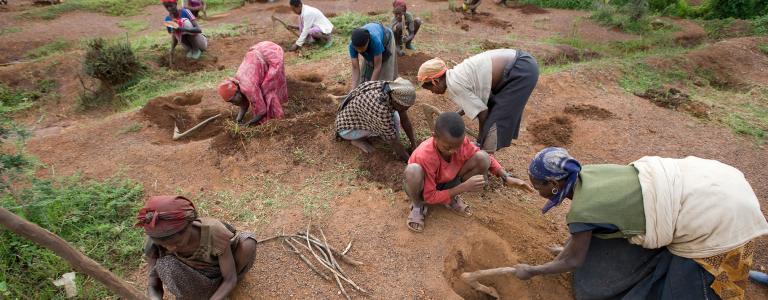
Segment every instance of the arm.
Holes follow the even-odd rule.
[[[393,149],[395,151],[402,161],[407,162],[409,158],[409,154],[401,143],[399,139],[397,137],[389,141],[389,143]]]
[[[236,123],[241,123],[248,109],[248,106],[239,106],[239,110],[238,114],[236,118]]]
[[[252,119],[245,124],[247,126],[251,126],[255,125],[264,117],[266,113],[262,113],[262,114],[255,115]]]
[[[404,40],[405,43],[409,42],[413,40],[415,36],[415,27],[414,22],[410,22],[408,25],[408,28],[409,34]]]
[[[148,290],[149,298],[153,300],[159,299],[163,299],[163,292],[164,294],[162,283],[156,272],[150,271],[148,282]],[[156,262],[156,258],[148,257],[148,269],[153,270]]]
[[[315,17],[309,14],[306,14],[301,17],[303,22],[303,29],[300,34],[296,42],[295,43],[296,48],[303,46],[308,35],[312,25],[314,22]],[[298,30],[298,26],[295,26],[295,29]]]
[[[179,30],[182,32],[185,32],[198,34],[202,33],[202,31],[198,24],[196,20],[190,20],[190,21],[193,26],[193,28],[189,29],[181,28],[181,27],[176,30]]]
[[[477,115],[477,116],[479,123],[479,129],[482,131],[484,127],[485,121],[487,120],[488,114],[488,110],[486,109],[482,111]]]
[[[411,144],[409,150],[411,153],[418,145],[416,141],[415,136],[413,131],[413,127],[410,120],[406,110],[399,112],[400,118],[400,124],[404,130]]]
[[[521,279],[526,280],[538,275],[555,274],[573,271],[583,265],[587,254],[592,236],[592,231],[586,231],[575,233],[559,255],[553,261],[537,266],[531,266],[523,264],[515,265],[516,271],[515,275]]]
[[[375,81],[379,80],[379,76],[381,71],[382,59],[383,55],[378,55],[374,57],[374,67],[371,78],[371,81]]]
[[[359,57],[360,56],[351,58],[352,74],[352,88],[354,89],[358,84],[360,77],[360,69],[358,59],[359,61]]]
[[[238,280],[237,276],[235,260],[230,247],[224,247],[225,251],[219,258],[219,263],[221,272],[223,279],[221,283],[211,299],[225,299],[235,287]]]
[[[496,176],[502,179],[503,183],[510,186],[523,190],[527,192],[535,192],[532,186],[527,182],[521,179],[514,177],[505,170],[491,154],[490,156],[491,164],[490,168],[490,172]]]

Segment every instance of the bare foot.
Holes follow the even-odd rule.
[[[357,140],[352,140],[351,143],[355,146],[361,149],[364,153],[368,154],[372,153],[375,149],[370,143],[363,139],[359,139]]]

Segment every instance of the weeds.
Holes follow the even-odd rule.
[[[142,12],[143,8],[148,5],[156,4],[157,0],[134,0],[130,1],[118,0],[67,0],[59,4],[36,8],[24,13],[23,16],[30,18],[35,18],[47,20],[55,19],[64,13],[75,11],[87,11],[105,13],[114,16],[127,16],[136,15]]]
[[[540,7],[555,8],[568,9],[590,9],[593,5],[593,0],[519,0],[518,3],[523,4],[532,4],[536,5]]]
[[[768,43],[766,43],[758,45],[758,48],[763,54],[768,55]]]
[[[3,27],[5,28],[0,28],[0,36],[5,35],[3,34],[8,34],[20,32],[22,31],[22,29],[18,27]]]
[[[148,28],[148,24],[144,21],[140,20],[124,20],[119,23],[118,26],[126,30],[130,33],[135,33],[140,32]]]
[[[39,98],[38,94],[26,91],[21,90],[13,89],[2,84],[0,84],[0,114],[11,113],[23,110],[28,108],[33,105],[33,101]]]
[[[143,186],[132,181],[114,178],[103,181],[84,180],[78,176],[49,180],[34,179],[26,190],[15,197],[7,193],[0,197],[0,205],[23,217],[60,236],[85,254],[119,275],[125,271],[136,267],[139,263],[142,244],[142,233],[133,227],[135,214],[143,196]],[[3,241],[0,245],[0,267],[4,270],[0,276],[0,282],[6,282],[5,294],[12,298],[24,298],[30,295],[30,291],[34,291],[34,297],[44,299],[63,298],[63,293],[51,283],[51,279],[59,278],[63,273],[71,271],[72,267],[52,252],[15,235],[8,230],[0,230],[0,235]],[[87,277],[77,281],[80,297],[84,299],[106,298],[112,295],[95,280]]]
[[[126,84],[117,92],[117,96],[127,103],[132,107],[140,107],[150,100],[156,97],[184,90],[214,88],[216,83],[227,77],[232,75],[232,71],[225,70],[219,71],[202,71],[189,74],[165,69],[156,69],[141,74]]]
[[[69,49],[73,46],[70,42],[60,38],[50,43],[40,47],[34,49],[27,52],[26,55],[28,57],[34,59],[46,57]]]

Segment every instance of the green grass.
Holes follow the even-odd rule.
[[[758,48],[763,54],[768,55],[768,43],[766,43],[758,45]]]
[[[10,26],[12,27],[8,27],[0,28],[0,36],[6,34],[8,34],[20,32],[22,31],[22,29],[18,27],[16,27]]]
[[[381,22],[386,23],[390,18],[390,14],[380,14],[373,16],[365,15],[355,12],[347,11],[339,15],[330,19],[334,26],[334,33],[345,37],[351,34],[352,30],[371,22]]]
[[[233,71],[229,70],[215,71],[205,71],[188,74],[180,72],[162,69],[155,69],[139,76],[127,84],[128,87],[118,91],[117,96],[131,107],[141,107],[150,100],[156,97],[176,92],[197,89],[213,89],[222,79],[233,75]]]
[[[735,133],[750,136],[756,139],[760,144],[765,143],[765,139],[768,135],[766,133],[767,129],[758,127],[741,116],[735,114],[731,114],[726,118],[726,122],[732,129]]]
[[[26,54],[26,56],[33,59],[46,57],[61,52],[68,50],[74,46],[70,42],[63,39],[57,39],[57,40],[42,46],[29,51]]]
[[[623,67],[623,76],[619,82],[620,87],[631,93],[644,92],[649,89],[656,89],[661,88],[665,85],[685,81],[688,79],[689,75],[685,71],[675,69],[667,70],[659,70],[639,61],[625,63]]]
[[[125,21],[121,21],[118,25],[119,27],[125,29],[130,33],[135,33],[140,32],[148,28],[148,24],[144,21],[140,20],[123,20]]]
[[[58,235],[69,242],[83,253],[113,271],[119,276],[135,270],[141,261],[142,231],[133,227],[136,213],[143,196],[143,187],[133,181],[115,178],[102,181],[86,180],[76,176],[51,180],[34,179],[25,191],[16,198],[7,193],[0,196],[0,205]],[[0,281],[5,287],[0,292],[10,299],[25,299],[31,296],[38,299],[64,299],[63,292],[52,285],[51,280],[58,278],[64,273],[71,272],[73,268],[52,252],[42,248],[6,230],[0,230],[0,270]],[[79,299],[104,299],[113,295],[94,280],[78,272],[77,282]]]
[[[11,88],[3,84],[0,84],[0,114],[17,112],[28,108],[33,105],[33,101],[39,98],[38,94],[32,92]]]
[[[552,8],[571,9],[588,9],[592,8],[594,0],[520,0],[516,3],[525,4],[532,4],[536,5],[540,7]]]
[[[155,0],[133,0],[129,1],[121,0],[68,0],[59,4],[36,8],[23,13],[23,17],[50,20],[59,17],[61,14],[74,11],[87,11],[103,13],[114,16],[127,16],[136,15],[143,12],[144,7],[150,5],[160,5],[159,1]]]
[[[221,13],[231,10],[235,8],[241,7],[245,4],[245,0],[207,0],[206,3],[208,16],[210,16]]]

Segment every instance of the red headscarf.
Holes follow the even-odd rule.
[[[407,5],[405,1],[406,0],[394,0],[393,3],[393,8],[398,9],[398,8],[402,10],[404,13],[407,9]]]
[[[218,92],[221,97],[223,101],[227,102],[235,95],[238,90],[238,86],[239,82],[233,78],[227,78],[219,84],[218,88]]]
[[[181,196],[154,196],[149,198],[145,205],[139,212],[136,227],[143,227],[147,235],[154,238],[161,238],[170,236],[179,232],[185,228],[191,222],[197,218],[196,210],[193,203],[189,200]]]

